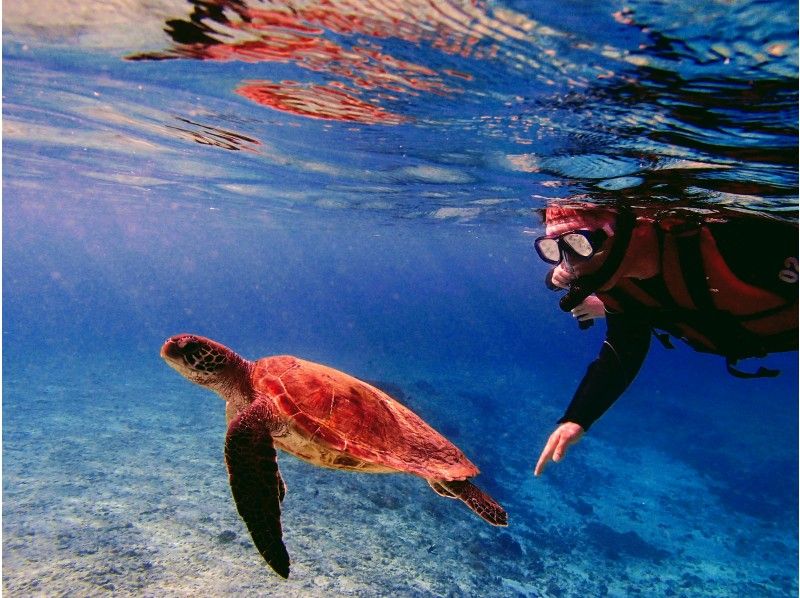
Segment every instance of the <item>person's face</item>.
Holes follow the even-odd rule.
[[[571,280],[591,274],[598,270],[608,255],[614,236],[609,236],[599,246],[594,248],[593,254],[588,258],[581,257],[570,251],[562,249],[563,260],[556,266],[563,276]],[[570,220],[547,226],[547,237],[555,237],[578,230],[592,230],[586,224],[575,220]]]

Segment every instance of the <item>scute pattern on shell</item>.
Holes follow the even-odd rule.
[[[296,432],[316,442],[321,442],[353,458],[433,479],[448,480],[459,480],[478,475],[478,470],[459,449],[411,411],[382,391],[349,375],[329,367],[288,356],[279,356],[258,360],[253,375],[254,390],[272,397],[284,416]]]

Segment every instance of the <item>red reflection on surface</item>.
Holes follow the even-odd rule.
[[[378,91],[374,99],[391,97],[384,92],[411,95],[430,93],[441,95],[459,93],[459,89],[444,81],[471,81],[472,75],[452,69],[436,70],[392,55],[372,40],[392,38],[415,44],[427,43],[444,53],[472,58],[492,58],[498,51],[497,41],[506,37],[515,24],[489,18],[486,6],[478,0],[408,0],[404,3],[384,0],[323,0],[300,2],[265,0],[256,8],[241,0],[188,0],[195,7],[188,18],[167,21],[167,32],[175,42],[171,49],[129,57],[135,60],[160,60],[174,58],[187,58],[216,61],[267,62],[291,63],[306,69],[341,79],[328,86],[310,85],[276,89],[279,83],[246,82],[236,91],[243,96],[276,109],[318,118],[369,122],[398,123],[404,119],[357,97],[356,89]],[[331,89],[337,82],[350,92]],[[360,36],[349,43],[350,36]],[[503,29],[495,33],[493,26]],[[301,105],[305,98],[311,103]]]
[[[267,81],[252,81],[238,87],[235,92],[261,105],[302,116],[327,120],[348,121],[366,124],[398,124],[406,120],[402,116],[389,112],[378,106],[361,100],[346,91],[347,87],[341,86],[335,89],[329,86],[291,82],[276,83]]]
[[[172,51],[175,57],[181,57],[217,61],[240,61],[253,63],[264,62],[295,62],[313,70],[321,70],[332,60],[339,60],[343,49],[337,45],[322,38],[290,33],[282,36],[266,37],[261,39],[221,44],[194,44],[181,46]]]

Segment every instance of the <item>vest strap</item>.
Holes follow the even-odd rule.
[[[713,310],[714,306],[703,265],[700,243],[700,227],[693,227],[686,232],[675,236],[675,241],[681,270],[687,289],[697,310]]]
[[[672,342],[668,333],[660,333],[653,330],[653,334],[655,337],[661,344],[665,349],[669,349],[671,350],[675,348]]]
[[[753,379],[770,377],[768,378],[776,377],[780,374],[780,370],[768,368],[761,366],[754,372],[744,372],[734,367],[738,360],[730,358],[726,358],[726,366],[728,373],[735,377],[742,379]]]

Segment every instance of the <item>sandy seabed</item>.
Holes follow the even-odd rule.
[[[122,371],[110,357],[84,356],[74,362],[40,360],[5,367],[3,413],[3,590],[4,596],[299,596],[785,596],[797,594],[797,521],[751,515],[720,499],[719,481],[658,449],[630,451],[601,437],[588,437],[559,465],[537,480],[530,473],[539,449],[558,414],[555,406],[544,407],[546,392],[534,389],[532,372],[466,372],[392,374],[395,393],[464,450],[485,472],[475,481],[505,505],[511,522],[506,530],[489,527],[459,503],[436,496],[422,480],[407,475],[377,476],[321,470],[287,455],[278,456],[288,491],[283,507],[284,538],[292,560],[291,579],[283,581],[266,566],[253,546],[231,498],[223,458],[224,408],[215,395],[191,385],[151,357]],[[521,407],[512,408],[503,398],[512,396]]]

